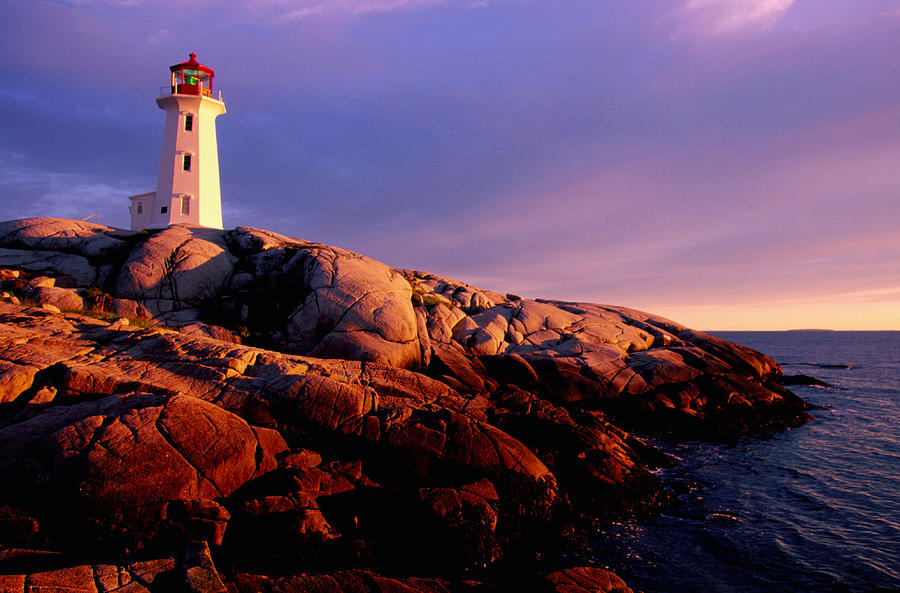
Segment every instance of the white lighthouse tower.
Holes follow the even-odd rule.
[[[226,111],[220,91],[214,95],[212,87],[213,69],[198,63],[194,53],[190,53],[190,60],[170,67],[170,84],[161,88],[156,104],[166,112],[166,117],[156,191],[130,197],[131,228],[138,231],[147,228],[160,228],[173,224],[183,223],[223,229],[215,119]]]

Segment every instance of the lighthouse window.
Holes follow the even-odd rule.
[[[186,116],[185,114],[184,125],[184,130],[187,131],[192,131],[193,125],[193,115],[191,114],[187,114]]]
[[[136,213],[139,215],[143,213],[143,204],[142,202],[138,202],[136,206]]]
[[[183,155],[183,170],[186,171],[190,171],[191,169],[191,159],[192,155],[188,154],[184,154],[186,155]]]
[[[190,215],[190,197],[185,196],[181,198],[181,215]]]
[[[160,210],[160,213],[163,214],[167,213],[168,207],[166,206],[162,206]]]

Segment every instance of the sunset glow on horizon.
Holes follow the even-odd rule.
[[[705,331],[791,329],[900,330],[900,10],[894,0],[653,0],[642,2],[519,0],[265,0],[255,3],[158,0],[0,0],[5,22],[0,27],[0,221],[44,215],[80,219],[97,212],[103,224],[128,228],[128,197],[155,188],[164,114],[153,103],[170,67],[191,53],[214,70],[229,111],[217,120],[224,228],[246,225],[351,249],[399,268],[413,268],[522,297],[596,302],[645,310]]]
[[[896,325],[889,326],[890,320],[900,318],[900,305],[895,301],[874,301],[863,304],[851,301],[845,302],[824,299],[820,301],[807,302],[802,300],[779,302],[766,302],[745,304],[675,305],[670,307],[666,305],[652,306],[649,310],[690,327],[710,331],[766,331],[816,329],[842,331],[861,331],[896,330]]]

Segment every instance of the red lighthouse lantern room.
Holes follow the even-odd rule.
[[[214,70],[197,62],[195,53],[190,53],[188,61],[171,66],[171,94],[181,94],[211,97],[212,93],[212,80],[214,76]]]

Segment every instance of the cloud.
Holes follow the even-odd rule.
[[[900,286],[889,286],[887,287],[877,288],[848,292],[841,295],[843,298],[877,302],[890,301],[900,302]]]
[[[692,32],[713,36],[725,35],[744,30],[763,28],[771,25],[781,19],[793,5],[795,0],[687,0],[672,14],[681,24],[679,33]]]
[[[129,225],[127,196],[152,188],[155,183],[150,178],[120,179],[109,180],[99,176],[85,173],[46,171],[26,164],[24,155],[7,152],[0,154],[0,194],[17,198],[4,200],[0,206],[0,220],[45,216],[75,219],[81,219],[99,212],[101,223],[125,228]]]
[[[189,13],[214,7],[222,13],[244,18],[249,15],[253,18],[261,18],[270,23],[297,21],[309,18],[324,17],[351,18],[378,13],[413,11],[443,5],[454,5],[472,8],[483,8],[491,5],[496,0],[258,0],[247,3],[232,3],[215,0],[194,0],[186,5],[180,0],[43,0],[46,2],[73,8],[144,8],[151,11],[164,10],[177,10]]]
[[[337,16],[354,17],[374,13],[393,12],[415,10],[449,3],[449,0],[271,0],[263,4],[263,8],[274,11],[281,21],[289,21],[321,16]]]
[[[143,4],[145,0],[50,0],[51,2],[77,8],[80,7],[94,7],[121,6],[128,7],[137,6]]]

